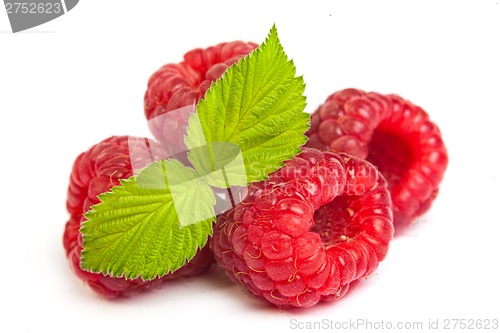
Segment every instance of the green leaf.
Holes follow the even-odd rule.
[[[197,114],[190,115],[188,131],[185,141],[188,148],[188,158],[193,168],[187,167],[177,160],[163,160],[152,163],[140,171],[138,175],[122,181],[120,185],[99,196],[100,202],[85,214],[86,219],[81,228],[83,236],[82,268],[94,272],[99,272],[116,277],[152,279],[176,270],[192,259],[198,249],[206,245],[207,239],[211,234],[215,214],[236,204],[234,197],[243,193],[241,186],[247,186],[249,182],[262,180],[300,152],[300,147],[308,140],[304,134],[309,126],[309,115],[303,111],[306,104],[304,93],[305,86],[302,77],[297,77],[294,64],[285,54],[278,38],[276,27],[273,26],[266,40],[259,48],[229,68],[221,78],[214,83],[197,106]],[[218,191],[218,197],[228,200],[217,201],[210,185],[229,189],[225,191]]]
[[[227,69],[223,76],[213,84],[206,94],[205,98],[199,101],[197,110],[211,163],[218,158],[211,144],[216,142],[236,144],[241,152],[246,171],[246,178],[250,182],[266,179],[268,174],[278,169],[287,160],[292,158],[300,152],[300,147],[308,140],[304,134],[309,127],[309,114],[303,111],[306,105],[304,93],[305,85],[302,77],[297,77],[294,63],[287,57],[279,40],[276,27],[273,26],[265,42],[248,56],[243,58],[236,64]],[[207,162],[204,158],[200,164],[193,163],[196,168],[202,167],[203,171],[207,166]]]
[[[174,160],[156,162],[141,171],[137,176],[121,181],[121,185],[112,188],[110,192],[105,193],[100,196],[101,203],[96,205],[84,216],[88,219],[83,223],[81,231],[83,236],[82,268],[94,272],[100,272],[118,277],[136,278],[140,276],[145,280],[164,275],[181,267],[194,256],[197,250],[205,245],[212,230],[215,199],[210,187],[200,179],[195,171]]]

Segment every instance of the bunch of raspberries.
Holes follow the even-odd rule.
[[[309,138],[301,153],[269,176],[268,180],[250,184],[248,194],[242,202],[218,217],[208,246],[202,248],[190,262],[176,271],[154,280],[116,278],[80,269],[82,245],[80,226],[85,219],[82,214],[99,201],[98,196],[132,175],[133,169],[126,136],[116,136],[105,139],[77,157],[73,167],[68,188],[67,207],[70,216],[65,228],[63,241],[69,263],[75,274],[96,292],[107,297],[129,296],[172,279],[199,275],[207,271],[215,261],[231,280],[245,287],[251,293],[279,307],[310,307],[321,301],[339,300],[363,278],[372,274],[387,253],[390,242],[394,235],[402,231],[428,210],[436,197],[448,163],[448,156],[440,131],[422,108],[396,95],[386,95],[354,89],[347,89],[333,93],[311,116],[311,127],[306,134]],[[152,133],[160,143],[179,139],[178,132],[183,130],[174,117],[168,122],[154,122],[156,117],[196,103],[227,68],[255,49],[258,44],[235,41],[188,52],[181,63],[164,65],[150,77],[144,99],[144,110]]]

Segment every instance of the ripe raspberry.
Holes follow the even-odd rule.
[[[311,116],[311,127],[308,132],[309,140],[306,146],[321,149],[342,151],[368,160],[378,168],[387,180],[393,203],[394,223],[397,232],[401,231],[429,209],[438,192],[440,183],[443,178],[448,162],[448,156],[439,128],[430,120],[428,115],[423,109],[396,95],[385,95],[353,89],[345,89],[331,95]]]
[[[344,153],[325,152],[305,147],[302,153],[286,163],[284,167],[270,175],[269,179],[252,186],[244,201],[231,210],[219,216],[210,244],[218,264],[232,280],[244,286],[252,293],[279,307],[309,307],[320,301],[328,301],[340,299],[358,280],[371,274],[386,255],[393,233],[391,203],[386,181],[372,164]]]
[[[63,242],[70,265],[76,275],[98,293],[111,298],[119,296],[130,296],[142,290],[156,286],[166,280],[170,280],[178,277],[198,275],[206,271],[213,262],[213,258],[208,247],[202,248],[194,258],[184,266],[173,273],[151,281],[144,281],[139,278],[133,280],[106,276],[102,274],[85,271],[80,268],[82,245],[82,238],[79,230],[81,222],[85,218],[81,217],[91,206],[99,202],[97,196],[102,193],[107,192],[110,188],[119,184],[119,179],[127,178],[133,175],[130,153],[128,147],[128,137],[124,136],[107,138],[78,156],[73,166],[68,190],[67,207],[70,217],[66,225],[63,238]],[[134,161],[136,167],[142,161]]]
[[[158,140],[171,143],[180,137],[175,133],[185,133],[184,128],[186,124],[186,120],[173,115],[167,119],[155,118],[168,112],[196,104],[199,99],[203,97],[213,81],[217,80],[227,68],[259,46],[254,43],[247,43],[240,41],[222,43],[205,49],[197,48],[186,53],[182,62],[178,64],[165,64],[150,77],[144,99],[144,106],[146,118],[150,120],[149,125],[153,134]]]

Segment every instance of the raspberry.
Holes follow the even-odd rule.
[[[218,264],[232,280],[244,286],[252,293],[279,307],[309,307],[321,301],[330,301],[339,299],[362,278],[371,274],[386,255],[393,232],[391,203],[386,181],[372,164],[344,153],[324,152],[310,148],[303,148],[303,152],[293,159],[286,162],[284,167],[270,175],[269,179],[252,185],[246,198],[234,208],[219,216],[210,244]]]
[[[213,258],[208,247],[202,248],[192,260],[184,266],[173,273],[151,281],[144,281],[140,278],[134,279],[116,278],[97,273],[86,272],[80,268],[82,245],[82,239],[79,229],[83,219],[82,214],[89,210],[90,206],[98,203],[98,195],[107,191],[114,186],[119,185],[119,179],[129,178],[133,174],[127,136],[120,136],[107,138],[78,156],[73,166],[68,190],[67,207],[70,217],[66,225],[63,238],[63,244],[71,267],[76,275],[98,293],[111,298],[119,296],[130,296],[140,291],[160,284],[161,282],[179,277],[199,275],[205,272],[213,262]],[[136,163],[144,163],[148,161],[134,161],[134,166],[141,165]]]
[[[311,116],[311,127],[307,134],[309,138],[306,146],[320,149],[342,151],[368,160],[378,168],[387,180],[393,203],[394,223],[397,232],[401,231],[429,209],[439,190],[439,185],[443,178],[448,162],[448,155],[439,128],[430,120],[428,115],[423,109],[396,95],[385,95],[353,89],[345,89],[331,95]]]
[[[178,138],[177,132],[185,133],[184,129],[186,120],[173,115],[167,119],[153,119],[156,117],[178,109],[196,104],[198,100],[204,96],[211,83],[219,78],[227,68],[255,49],[259,45],[249,42],[236,41],[225,43],[221,43],[205,49],[198,48],[185,53],[183,62],[176,64],[169,63],[159,69],[149,78],[147,90],[144,99],[144,107],[146,118],[150,120],[149,125],[153,134],[158,140],[171,143]]]

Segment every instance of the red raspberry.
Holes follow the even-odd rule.
[[[345,89],[331,95],[311,116],[311,127],[307,134],[309,138],[306,146],[320,149],[342,151],[368,160],[378,168],[387,180],[393,203],[394,221],[396,231],[401,231],[429,209],[437,194],[448,163],[448,156],[439,128],[430,120],[428,115],[423,109],[396,95],[385,95],[353,89]]]
[[[149,78],[147,90],[144,99],[144,106],[146,118],[150,120],[173,110],[196,104],[205,94],[211,83],[219,78],[227,68],[259,46],[254,43],[247,43],[240,41],[222,43],[205,49],[197,48],[186,53],[182,62],[178,64],[166,64],[159,69]],[[175,132],[185,133],[184,129],[186,121],[173,115],[167,119],[154,120],[149,122],[150,128],[154,136],[159,140],[165,142],[171,142],[179,137],[174,133],[175,138],[171,137],[170,133]]]
[[[70,265],[76,275],[98,293],[108,297],[130,296],[140,291],[157,285],[166,280],[170,280],[178,277],[198,275],[206,271],[213,262],[213,258],[207,246],[201,249],[195,257],[187,264],[173,273],[151,281],[144,281],[139,278],[133,280],[106,276],[102,274],[85,271],[80,268],[82,245],[82,239],[79,229],[83,219],[82,214],[89,210],[90,206],[98,203],[98,195],[108,191],[111,187],[119,185],[119,179],[129,178],[133,174],[127,136],[118,136],[104,140],[78,156],[73,166],[68,190],[67,209],[70,214],[70,218],[66,225],[63,238],[63,242]],[[134,161],[135,166],[142,161]]]
[[[325,152],[305,147],[302,153],[293,159],[286,162],[285,166],[271,175],[268,180],[252,185],[244,201],[231,210],[219,216],[210,244],[218,264],[232,280],[244,286],[252,293],[280,307],[309,307],[320,301],[329,301],[341,298],[358,280],[371,274],[386,255],[393,233],[391,203],[386,181],[372,164],[344,153]]]

